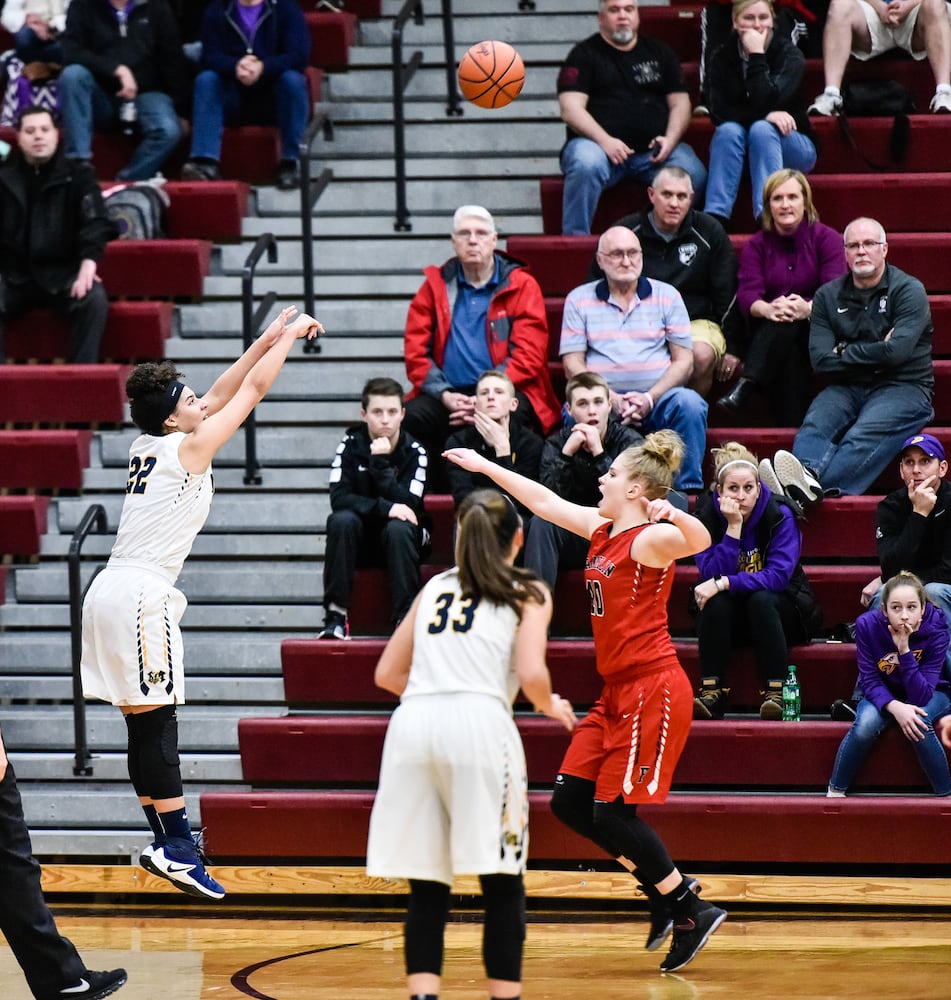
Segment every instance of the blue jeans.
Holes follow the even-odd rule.
[[[64,151],[67,158],[92,159],[92,129],[104,130],[117,127],[120,100],[100,87],[91,72],[82,65],[70,64],[65,67],[59,79],[60,105],[66,134]],[[139,92],[135,100],[138,118],[137,127],[141,139],[128,165],[117,173],[117,178],[124,180],[141,180],[150,178],[160,170],[181,137],[181,127],[171,97],[162,91]]]
[[[59,40],[42,41],[31,28],[24,26],[15,34],[15,50],[17,55],[25,64],[36,61],[63,64],[64,60],[62,45]]]
[[[281,143],[281,160],[297,160],[300,140],[306,128],[309,115],[309,93],[305,74],[289,69],[271,83],[247,88],[234,79],[227,79],[212,70],[205,70],[197,75],[194,86],[192,157],[218,161],[220,157],[222,130],[225,124],[277,124]]]
[[[566,235],[590,234],[592,221],[602,192],[627,177],[632,177],[648,185],[661,166],[680,166],[690,175],[697,198],[702,194],[706,180],[706,169],[689,145],[680,142],[663,163],[651,163],[649,152],[632,154],[623,164],[614,165],[596,142],[582,137],[577,137],[570,140],[563,148],[560,159],[564,180],[562,233]]]
[[[834,488],[846,495],[862,495],[888,464],[894,461],[904,440],[922,429],[934,417],[930,394],[915,383],[892,383],[874,386],[848,385],[829,385],[815,397],[794,440],[792,453],[812,470],[826,489]]]
[[[766,120],[758,120],[748,130],[737,122],[725,122],[716,128],[710,147],[709,170],[705,211],[726,218],[731,216],[741,179],[745,162],[748,156],[751,180],[754,218],[758,218],[762,215],[764,183],[771,173],[783,167],[793,168],[807,173],[815,166],[816,150],[811,140],[796,130],[783,137],[776,127]]]
[[[857,706],[856,718],[839,747],[829,787],[843,792],[848,789],[855,775],[866,758],[876,738],[890,725],[896,724],[894,718],[889,712],[881,712],[869,701],[863,698]],[[924,738],[911,744],[923,770],[933,788],[936,795],[943,796],[951,795],[951,774],[946,753],[933,729],[933,721],[951,711],[951,699],[942,691],[935,691],[927,706],[922,706],[926,711],[929,730]]]
[[[706,448],[706,436],[708,404],[696,391],[685,387],[676,387],[664,393],[655,403],[653,408],[639,429],[645,434],[667,427],[677,432],[684,441],[685,453],[682,466],[674,481],[674,487],[681,490],[698,490],[703,488],[702,464]]]

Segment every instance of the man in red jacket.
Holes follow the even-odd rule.
[[[425,268],[425,281],[410,304],[404,338],[406,371],[412,386],[406,408],[405,427],[424,446],[431,457],[440,456],[449,433],[474,422],[475,385],[483,371],[502,370],[515,385],[520,403],[512,418],[524,422],[534,430],[547,433],[558,423],[559,411],[548,373],[548,330],[542,291],[523,263],[496,249],[498,236],[492,216],[483,206],[468,205],[458,208],[453,219],[452,241],[456,256],[441,265]]]

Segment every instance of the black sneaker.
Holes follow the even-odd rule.
[[[276,184],[278,189],[287,191],[297,189],[300,185],[300,171],[298,162],[293,160],[282,160],[279,165],[276,178]]]
[[[639,888],[643,891],[649,902],[651,924],[644,950],[651,952],[656,950],[665,942],[673,927],[673,917],[672,912],[660,893],[652,886],[646,886],[639,883]],[[701,893],[701,887],[697,879],[688,879],[688,887],[696,894]]]
[[[344,640],[349,638],[349,628],[347,616],[337,612],[327,611],[325,618],[325,622],[317,636],[318,639],[327,639]]]
[[[673,928],[673,943],[667,956],[660,966],[661,972],[673,972],[686,966],[704,946],[710,936],[728,916],[726,911],[707,902],[698,901],[695,916],[684,918],[682,923],[675,924]]]
[[[190,160],[184,164],[181,173],[181,179],[187,181],[216,181],[221,179],[220,169],[217,163],[213,161],[201,160]]]
[[[731,688],[721,688],[715,679],[702,679],[700,693],[694,700],[693,718],[699,720],[718,720],[723,719],[726,709]]]
[[[48,1000],[72,1000],[72,998],[83,998],[83,1000],[96,1000],[107,997],[119,990],[127,982],[127,975],[126,970],[122,968],[110,971],[96,971],[86,970],[78,982],[65,987],[55,993],[49,995]]]
[[[832,703],[830,710],[830,715],[833,720],[838,721],[853,722],[856,717],[856,712],[854,707],[848,700],[838,699]]]

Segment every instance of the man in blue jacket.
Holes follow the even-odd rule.
[[[213,0],[205,13],[201,33],[203,69],[195,80],[191,158],[182,171],[183,180],[212,180],[218,178],[223,125],[276,124],[280,133],[281,157],[277,175],[277,187],[288,191],[299,186],[298,147],[309,117],[309,95],[305,72],[310,51],[310,36],[297,0]]]

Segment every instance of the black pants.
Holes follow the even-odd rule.
[[[554,593],[559,570],[579,569],[584,567],[591,541],[539,517],[534,517],[528,532],[525,545],[524,565],[546,582]]]
[[[779,323],[766,320],[752,320],[750,326],[750,340],[744,363],[744,376],[753,379],[769,398],[773,416],[777,426],[799,427],[812,399],[811,386],[811,366],[808,353],[809,320],[786,323]]]
[[[4,325],[6,321],[34,308],[51,308],[59,314],[67,317],[70,330],[70,340],[66,356],[68,363],[93,364],[100,361],[100,346],[105,327],[108,310],[108,298],[101,282],[95,282],[89,292],[81,299],[72,298],[68,287],[59,293],[50,293],[34,284],[12,284],[4,280],[0,286],[0,361],[5,360],[4,339]]]
[[[0,927],[35,997],[41,997],[57,993],[62,988],[78,983],[85,971],[85,965],[71,942],[59,933],[41,890],[40,867],[33,856],[30,838],[12,765],[8,764],[0,786]]]
[[[697,616],[697,627],[701,677],[716,677],[722,685],[729,685],[729,668],[734,649],[742,645],[751,645],[762,682],[782,680],[786,675],[788,660],[788,646],[805,642],[810,638],[792,599],[785,593],[758,591],[740,595],[726,591],[711,598]]]
[[[324,568],[324,607],[331,603],[350,610],[357,566],[386,566],[391,599],[391,619],[393,624],[405,616],[420,588],[420,564],[423,553],[423,531],[419,526],[398,519],[364,518],[350,510],[332,512],[327,522]]]

